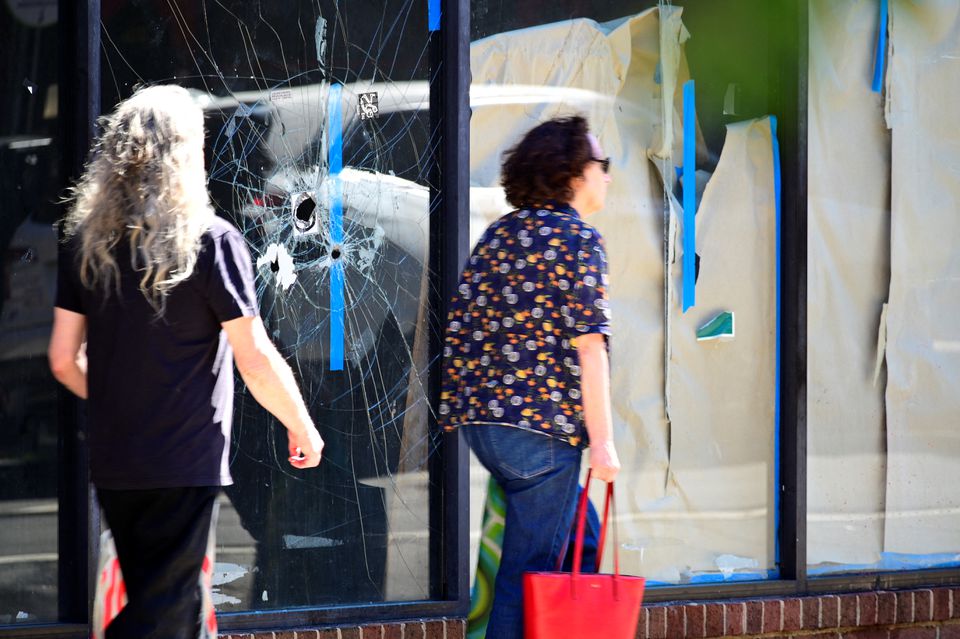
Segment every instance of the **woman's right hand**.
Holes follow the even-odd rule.
[[[606,482],[613,482],[621,467],[614,442],[611,440],[607,440],[596,445],[592,444],[589,449],[590,453],[590,466],[594,477]]]
[[[289,463],[296,468],[303,469],[319,466],[324,445],[324,441],[313,424],[307,424],[303,431],[296,432],[288,429],[288,441]]]

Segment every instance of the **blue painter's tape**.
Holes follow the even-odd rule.
[[[331,299],[331,322],[330,335],[331,339],[330,354],[330,371],[342,371],[344,367],[344,298],[343,294],[344,284],[344,271],[342,263],[338,262],[333,265],[330,271]]]
[[[761,581],[775,579],[779,577],[779,573],[776,569],[759,572],[735,572],[726,577],[720,573],[714,573],[696,574],[692,576],[686,581],[681,583],[688,584],[723,583],[753,581]],[[678,583],[660,581],[647,579],[646,583],[646,587],[678,586]]]
[[[960,553],[913,554],[884,552],[880,554],[880,560],[872,564],[832,564],[812,566],[808,569],[808,576],[820,576],[839,573],[878,571],[916,570],[938,568],[954,568],[960,566]]]
[[[726,582],[759,581],[767,580],[776,576],[771,574],[771,570],[766,572],[735,572],[727,576],[720,574],[713,573],[694,575],[689,581],[690,584],[696,584]]]
[[[440,30],[441,7],[440,0],[428,0],[428,29],[432,32]]]
[[[695,227],[696,183],[695,164],[696,160],[695,89],[694,80],[688,80],[683,86],[683,168],[682,172],[683,212],[683,252],[682,275],[682,307],[683,313],[695,305]]]
[[[342,85],[331,83],[328,95],[328,165],[331,193],[329,231],[331,251],[338,250],[342,253],[340,246],[343,240],[343,210],[342,184],[340,176],[342,169]],[[334,260],[330,272],[330,370],[343,370],[344,362],[344,276],[342,261]]]
[[[780,537],[779,533],[780,511],[780,492],[779,488],[781,484],[780,451],[781,440],[780,436],[781,412],[780,390],[781,384],[781,239],[781,169],[776,116],[770,116],[775,199],[776,228],[775,237],[776,272],[775,289],[776,308],[775,313],[775,385],[774,400],[775,404],[774,447],[774,499],[773,510],[776,523],[775,542],[775,562],[779,567],[780,557]]]
[[[887,45],[888,5],[888,0],[880,0],[880,15],[879,19],[878,32],[872,88],[873,92],[881,92],[883,84],[883,78],[885,62],[885,56]]]

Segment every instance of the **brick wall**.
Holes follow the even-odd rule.
[[[761,599],[715,602],[655,605],[645,606],[641,615],[636,639],[678,639],[716,637],[778,637],[806,639],[960,639],[960,589],[937,588],[933,589],[876,592],[777,599]]]
[[[872,592],[852,594],[710,602],[695,602],[647,605],[642,609],[636,639],[680,639],[724,637],[809,639],[960,639],[960,588],[936,588],[930,589]],[[464,619],[430,619],[392,623],[278,632],[238,633],[221,635],[221,639],[465,639],[465,623]]]
[[[330,628],[294,630],[289,631],[221,634],[219,639],[465,639],[465,619],[428,619],[382,624],[369,624]]]

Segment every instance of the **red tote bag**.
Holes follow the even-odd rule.
[[[524,574],[523,583],[525,639],[556,639],[560,638],[583,639],[597,638],[608,639],[634,639],[646,580],[641,577],[621,575],[619,569],[619,552],[614,523],[614,574],[582,573],[581,568],[587,507],[587,496],[591,474],[588,470],[586,483],[578,505],[573,571],[569,573],[560,572],[559,561],[556,572],[528,572]],[[599,570],[613,498],[613,483],[608,483],[597,560]]]

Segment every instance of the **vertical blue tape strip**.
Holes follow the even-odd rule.
[[[428,28],[430,32],[438,31],[440,28],[441,7],[440,0],[428,0]]]
[[[888,13],[888,0],[880,0],[880,15],[879,19],[877,43],[872,88],[873,92],[881,92],[883,83],[883,76],[884,72],[887,35]]]
[[[341,103],[342,85],[331,83],[328,95],[328,161],[331,196],[329,230],[331,246],[341,245],[343,239],[342,184],[340,176],[342,168],[342,108]],[[343,370],[344,359],[344,272],[341,259],[332,262],[330,273],[330,370]]]
[[[780,425],[781,403],[780,399],[781,377],[781,216],[781,176],[780,153],[777,130],[777,117],[770,116],[774,180],[776,223],[776,276],[775,287],[776,291],[775,332],[775,387],[774,400],[775,404],[774,453],[774,499],[773,510],[776,523],[775,544],[775,563],[779,567],[780,559],[780,486],[781,478],[780,455]]]
[[[695,88],[694,80],[688,80],[683,86],[683,167],[682,172],[683,216],[683,252],[682,275],[682,307],[683,313],[695,305],[695,248],[696,164]]]

